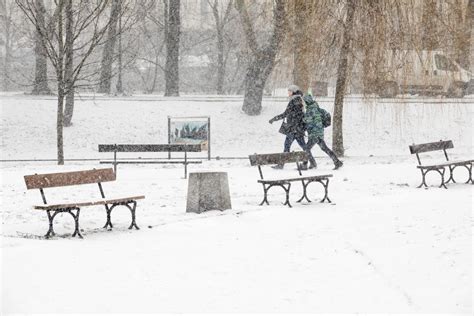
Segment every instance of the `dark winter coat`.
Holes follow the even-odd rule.
[[[304,120],[306,124],[308,133],[308,139],[315,138],[324,138],[324,129],[322,119],[322,117],[318,103],[315,101],[310,102],[306,101],[306,111]]]
[[[291,99],[288,104],[286,109],[283,113],[278,115],[274,117],[271,121],[275,121],[285,119],[288,125],[290,133],[296,136],[304,136],[306,128],[305,126],[304,119],[303,102],[301,94],[296,94],[291,97]]]

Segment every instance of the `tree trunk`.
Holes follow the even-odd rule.
[[[34,95],[48,95],[52,94],[52,93],[48,86],[47,71],[47,58],[42,38],[37,29],[35,35],[35,72],[34,87],[32,93]],[[45,31],[45,17],[46,11],[43,0],[35,0],[35,5],[37,20],[37,27]]]
[[[117,24],[120,13],[120,4],[121,0],[112,0],[112,6],[108,29],[107,40],[104,47],[101,65],[101,71],[99,87],[99,93],[103,93],[110,94],[111,90],[112,69],[114,50],[116,41],[117,29]]]
[[[472,72],[474,72],[474,0],[469,0],[469,16],[468,27],[470,28],[469,35],[469,50],[470,51],[466,52],[466,55],[470,56],[469,61],[469,68],[466,69],[468,69]],[[471,81],[472,83],[472,78]]]
[[[119,94],[123,94],[122,73],[123,68],[122,61],[122,52],[123,54],[122,47],[122,20],[120,15],[118,23],[119,25],[119,34],[118,55],[118,77],[116,85],[116,92]]]
[[[293,70],[294,83],[300,87],[303,91],[307,91],[310,86],[312,63],[310,60],[311,54],[311,38],[309,38],[310,33],[308,29],[311,19],[311,3],[306,0],[294,0],[294,35],[293,39],[294,43],[294,72]]]
[[[10,65],[11,47],[11,22],[12,24],[11,18],[11,14],[8,14],[7,6],[6,1],[3,1],[2,5],[5,9],[4,27],[5,49],[5,53],[3,63],[4,72],[3,77],[3,81],[2,85],[3,91],[8,91],[10,87],[9,69]]]
[[[219,96],[225,94],[225,80],[226,66],[225,49],[224,28],[229,21],[229,17],[233,3],[232,0],[228,1],[227,7],[223,12],[219,13],[219,4],[218,0],[214,0],[213,5],[209,0],[209,5],[211,6],[215,22],[216,30],[216,38],[217,60],[217,71],[216,92]]]
[[[73,29],[74,23],[73,19],[72,0],[66,0],[65,15],[66,13],[66,27],[65,50],[65,65],[64,76],[66,99],[64,117],[64,126],[67,127],[72,125],[72,121],[74,106],[74,96],[75,92],[73,80],[73,43]]]
[[[474,0],[469,0],[466,12],[465,22],[462,28],[462,32],[459,45],[459,56],[458,60],[461,66],[469,71],[471,67],[471,47],[473,39],[472,38],[474,35]]]
[[[343,135],[343,108],[344,96],[348,80],[348,56],[350,51],[351,37],[351,33],[353,30],[353,26],[355,10],[355,0],[347,0],[346,7],[347,12],[346,15],[346,20],[344,26],[342,47],[340,53],[337,74],[335,101],[333,117],[333,142],[332,146],[335,153],[338,157],[344,156]]]
[[[167,52],[165,70],[165,96],[179,96],[179,53],[180,31],[180,0],[170,0],[168,4],[168,19],[164,22],[168,25],[167,30],[166,40]]]
[[[216,91],[218,95],[222,95],[224,94],[225,72],[224,49],[224,41],[223,32],[220,28],[223,26],[218,26],[217,33],[217,80]]]
[[[422,0],[423,5],[422,20],[422,48],[425,50],[434,50],[439,48],[438,30],[438,26],[439,22],[437,19],[437,0]]]
[[[63,117],[64,93],[62,86],[61,88],[61,83],[58,82],[58,87],[57,120],[57,153],[58,165],[64,165],[64,151],[63,126],[64,122],[63,121],[64,115]]]
[[[280,47],[281,42],[283,38],[283,34],[285,23],[285,4],[283,0],[277,0],[274,7],[273,18],[273,31],[268,45],[264,49],[260,48],[257,42],[251,19],[244,0],[236,1],[236,7],[241,17],[243,27],[248,45],[252,53],[252,59],[247,68],[245,80],[245,92],[242,110],[249,115],[260,115],[262,108],[262,97],[266,81],[271,73],[275,64],[275,59]]]
[[[63,70],[64,55],[63,36],[63,9],[64,1],[60,0],[58,3],[59,11],[57,20],[58,26],[58,47],[57,68],[56,66],[57,76],[58,99],[57,108],[57,151],[58,165],[64,165],[64,157],[63,134],[63,118],[64,88],[65,86]]]
[[[262,101],[265,84],[274,66],[274,60],[269,55],[267,59],[265,56],[261,56],[254,59],[248,67],[244,82],[245,88],[244,101],[242,109],[247,115],[260,115],[262,108]]]

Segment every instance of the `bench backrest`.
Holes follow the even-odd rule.
[[[115,174],[112,168],[106,168],[102,169],[97,169],[81,171],[68,172],[58,173],[42,174],[28,175],[24,176],[27,189],[40,189],[52,187],[57,187],[105,182],[117,180]]]
[[[298,151],[299,152],[282,153],[260,154],[249,155],[250,164],[253,166],[257,166],[273,164],[280,164],[296,162],[302,162],[308,160],[308,156],[306,152]]]
[[[414,144],[410,146],[409,145],[410,153],[412,154],[416,154],[419,164],[421,164],[420,158],[419,157],[419,153],[435,151],[443,151],[446,159],[448,162],[449,160],[446,150],[447,149],[454,148],[453,143],[451,140],[445,141],[441,141],[429,143],[418,144]]]
[[[99,152],[201,152],[203,145],[199,144],[99,144],[98,146]]]
[[[410,146],[409,146],[411,154],[415,154],[425,152],[435,151],[449,149],[454,147],[452,142],[453,141],[450,140],[446,141],[442,141],[429,143],[419,144],[414,144]]]

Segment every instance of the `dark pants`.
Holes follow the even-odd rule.
[[[286,137],[284,144],[284,152],[290,152],[290,150],[292,143],[293,143],[295,139],[299,145],[308,155],[311,165],[316,165],[316,162],[312,154],[310,149],[305,142],[304,138],[305,137],[301,135],[287,134]]]
[[[339,160],[335,154],[326,144],[323,138],[319,137],[315,137],[313,138],[309,138],[307,145],[308,150],[311,152],[312,147],[313,148],[315,144],[319,145],[320,149],[324,152],[333,160],[334,164],[338,163],[340,161]]]

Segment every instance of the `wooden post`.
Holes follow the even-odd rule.
[[[185,145],[185,149],[184,156],[185,154],[184,158],[185,158],[184,160],[185,174],[184,178],[187,179],[187,145]]]
[[[116,176],[117,174],[117,144],[115,144],[114,147],[114,172]]]
[[[168,116],[168,144],[171,144],[171,118]],[[172,152],[168,151],[168,159],[171,159],[171,153]]]
[[[208,160],[211,160],[211,136],[210,117],[208,117],[208,144],[207,148],[208,152]]]

